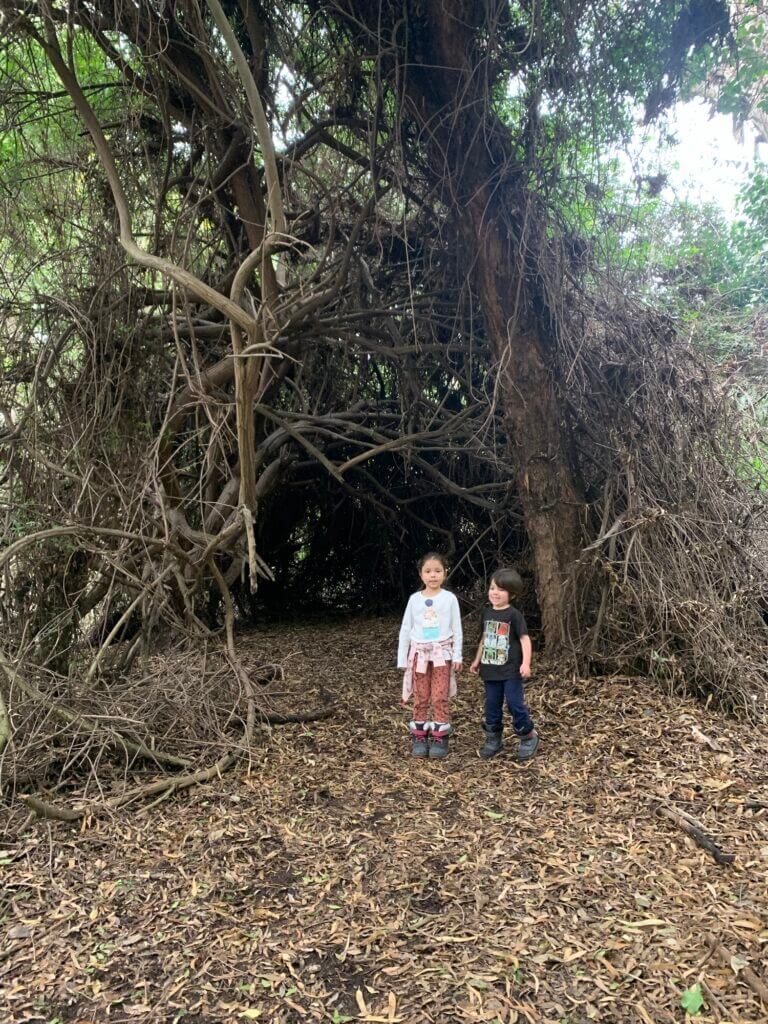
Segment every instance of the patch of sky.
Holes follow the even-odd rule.
[[[618,155],[619,163],[627,175],[635,180],[662,177],[665,182],[662,193],[665,199],[685,200],[698,205],[713,204],[720,207],[727,218],[732,219],[737,215],[737,198],[755,165],[768,157],[765,143],[759,143],[756,129],[748,122],[735,131],[731,115],[713,114],[708,104],[700,99],[678,104],[670,111],[663,129],[639,124],[630,145]]]

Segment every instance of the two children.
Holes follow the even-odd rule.
[[[441,758],[446,756],[451,729],[449,699],[456,691],[455,673],[462,668],[462,630],[458,602],[454,595],[442,589],[447,567],[442,555],[430,551],[418,564],[424,589],[410,596],[401,625],[397,666],[404,669],[403,703],[414,697],[413,720],[408,724],[413,737],[412,756]],[[469,671],[480,674],[485,686],[485,742],[479,754],[482,758],[492,758],[502,749],[502,716],[505,699],[512,716],[514,729],[520,740],[518,760],[528,760],[535,752],[540,741],[524,698],[523,680],[530,676],[532,648],[524,617],[510,602],[522,591],[522,581],[514,569],[500,569],[492,577],[488,593],[490,605],[483,612],[481,638]],[[429,719],[430,699],[434,720]]]

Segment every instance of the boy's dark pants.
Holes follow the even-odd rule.
[[[535,727],[524,698],[523,679],[519,672],[505,680],[484,680],[485,694],[485,719],[486,727],[492,729],[501,728],[502,724],[503,706],[505,699],[513,719],[514,731],[519,736],[527,734]]]

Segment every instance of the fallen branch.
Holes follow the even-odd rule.
[[[3,652],[0,650],[0,670],[6,677],[9,686],[15,684],[31,699],[47,705],[52,715],[75,726],[81,731],[103,739],[111,746],[120,748],[135,756],[152,761],[157,764],[176,768],[189,769],[189,761],[164,751],[148,747],[143,743],[130,740],[116,730],[95,724],[73,711],[53,701],[22,676],[8,661]]]
[[[129,790],[118,796],[97,804],[87,804],[80,808],[70,809],[49,803],[33,795],[21,795],[20,799],[39,817],[48,819],[72,822],[95,816],[105,812],[115,810],[151,796],[171,794],[218,777],[235,764],[239,755],[229,751],[212,766],[190,774],[172,777]]]
[[[702,824],[685,812],[664,803],[657,808],[657,813],[674,822],[702,848],[711,855],[718,864],[731,864],[735,859],[735,855],[724,851],[719,848],[712,838],[707,835]]]
[[[312,722],[327,719],[336,711],[337,705],[331,694],[321,689],[321,697],[325,705],[322,709],[312,711],[289,714],[259,712],[259,718],[264,724],[275,725]]]
[[[33,813],[39,817],[52,820],[71,822],[80,820],[85,812],[85,809],[77,811],[72,810],[48,803],[33,795],[20,795],[19,799],[26,804]]]

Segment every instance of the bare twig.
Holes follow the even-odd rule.
[[[736,858],[734,854],[724,852],[717,845],[703,830],[701,824],[683,812],[666,804],[658,806],[657,813],[675,823],[703,849],[710,854],[718,864],[732,864]]]

